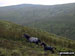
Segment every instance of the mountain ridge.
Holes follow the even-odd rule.
[[[47,5],[35,4],[20,4],[16,5],[4,6],[2,7],[9,7],[14,6],[25,5],[33,5],[37,6],[35,5],[39,6],[37,5],[42,6],[54,6],[63,5],[74,4],[75,4],[75,3],[68,3],[66,4],[61,4],[51,5]]]

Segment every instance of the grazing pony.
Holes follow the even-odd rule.
[[[48,51],[49,49],[52,53],[56,53],[54,51],[55,48],[56,50],[56,48],[49,46],[48,46],[44,43],[42,41],[41,46],[45,47],[44,48],[44,51]]]
[[[25,34],[24,33],[24,37],[31,43],[33,43],[37,44],[41,43],[40,39],[39,39],[36,37],[31,37]]]

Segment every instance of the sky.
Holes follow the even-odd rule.
[[[62,4],[71,3],[75,3],[75,0],[0,0],[0,7],[5,6],[15,5],[22,4],[36,4],[47,5],[51,5]]]

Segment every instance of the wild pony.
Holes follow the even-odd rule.
[[[44,48],[44,51],[48,51],[49,49],[52,53],[56,53],[54,51],[55,48],[56,50],[56,48],[49,46],[48,46],[43,42],[42,41],[41,46],[45,47]]]
[[[41,40],[39,38],[35,37],[30,37],[29,35],[25,34],[24,35],[24,36],[29,42],[37,44],[41,43]]]

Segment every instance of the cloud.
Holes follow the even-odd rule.
[[[12,5],[21,4],[25,4],[23,3],[28,4],[38,4],[49,5],[60,4],[67,3],[71,3],[75,2],[75,0],[0,0],[0,6],[5,6]]]

